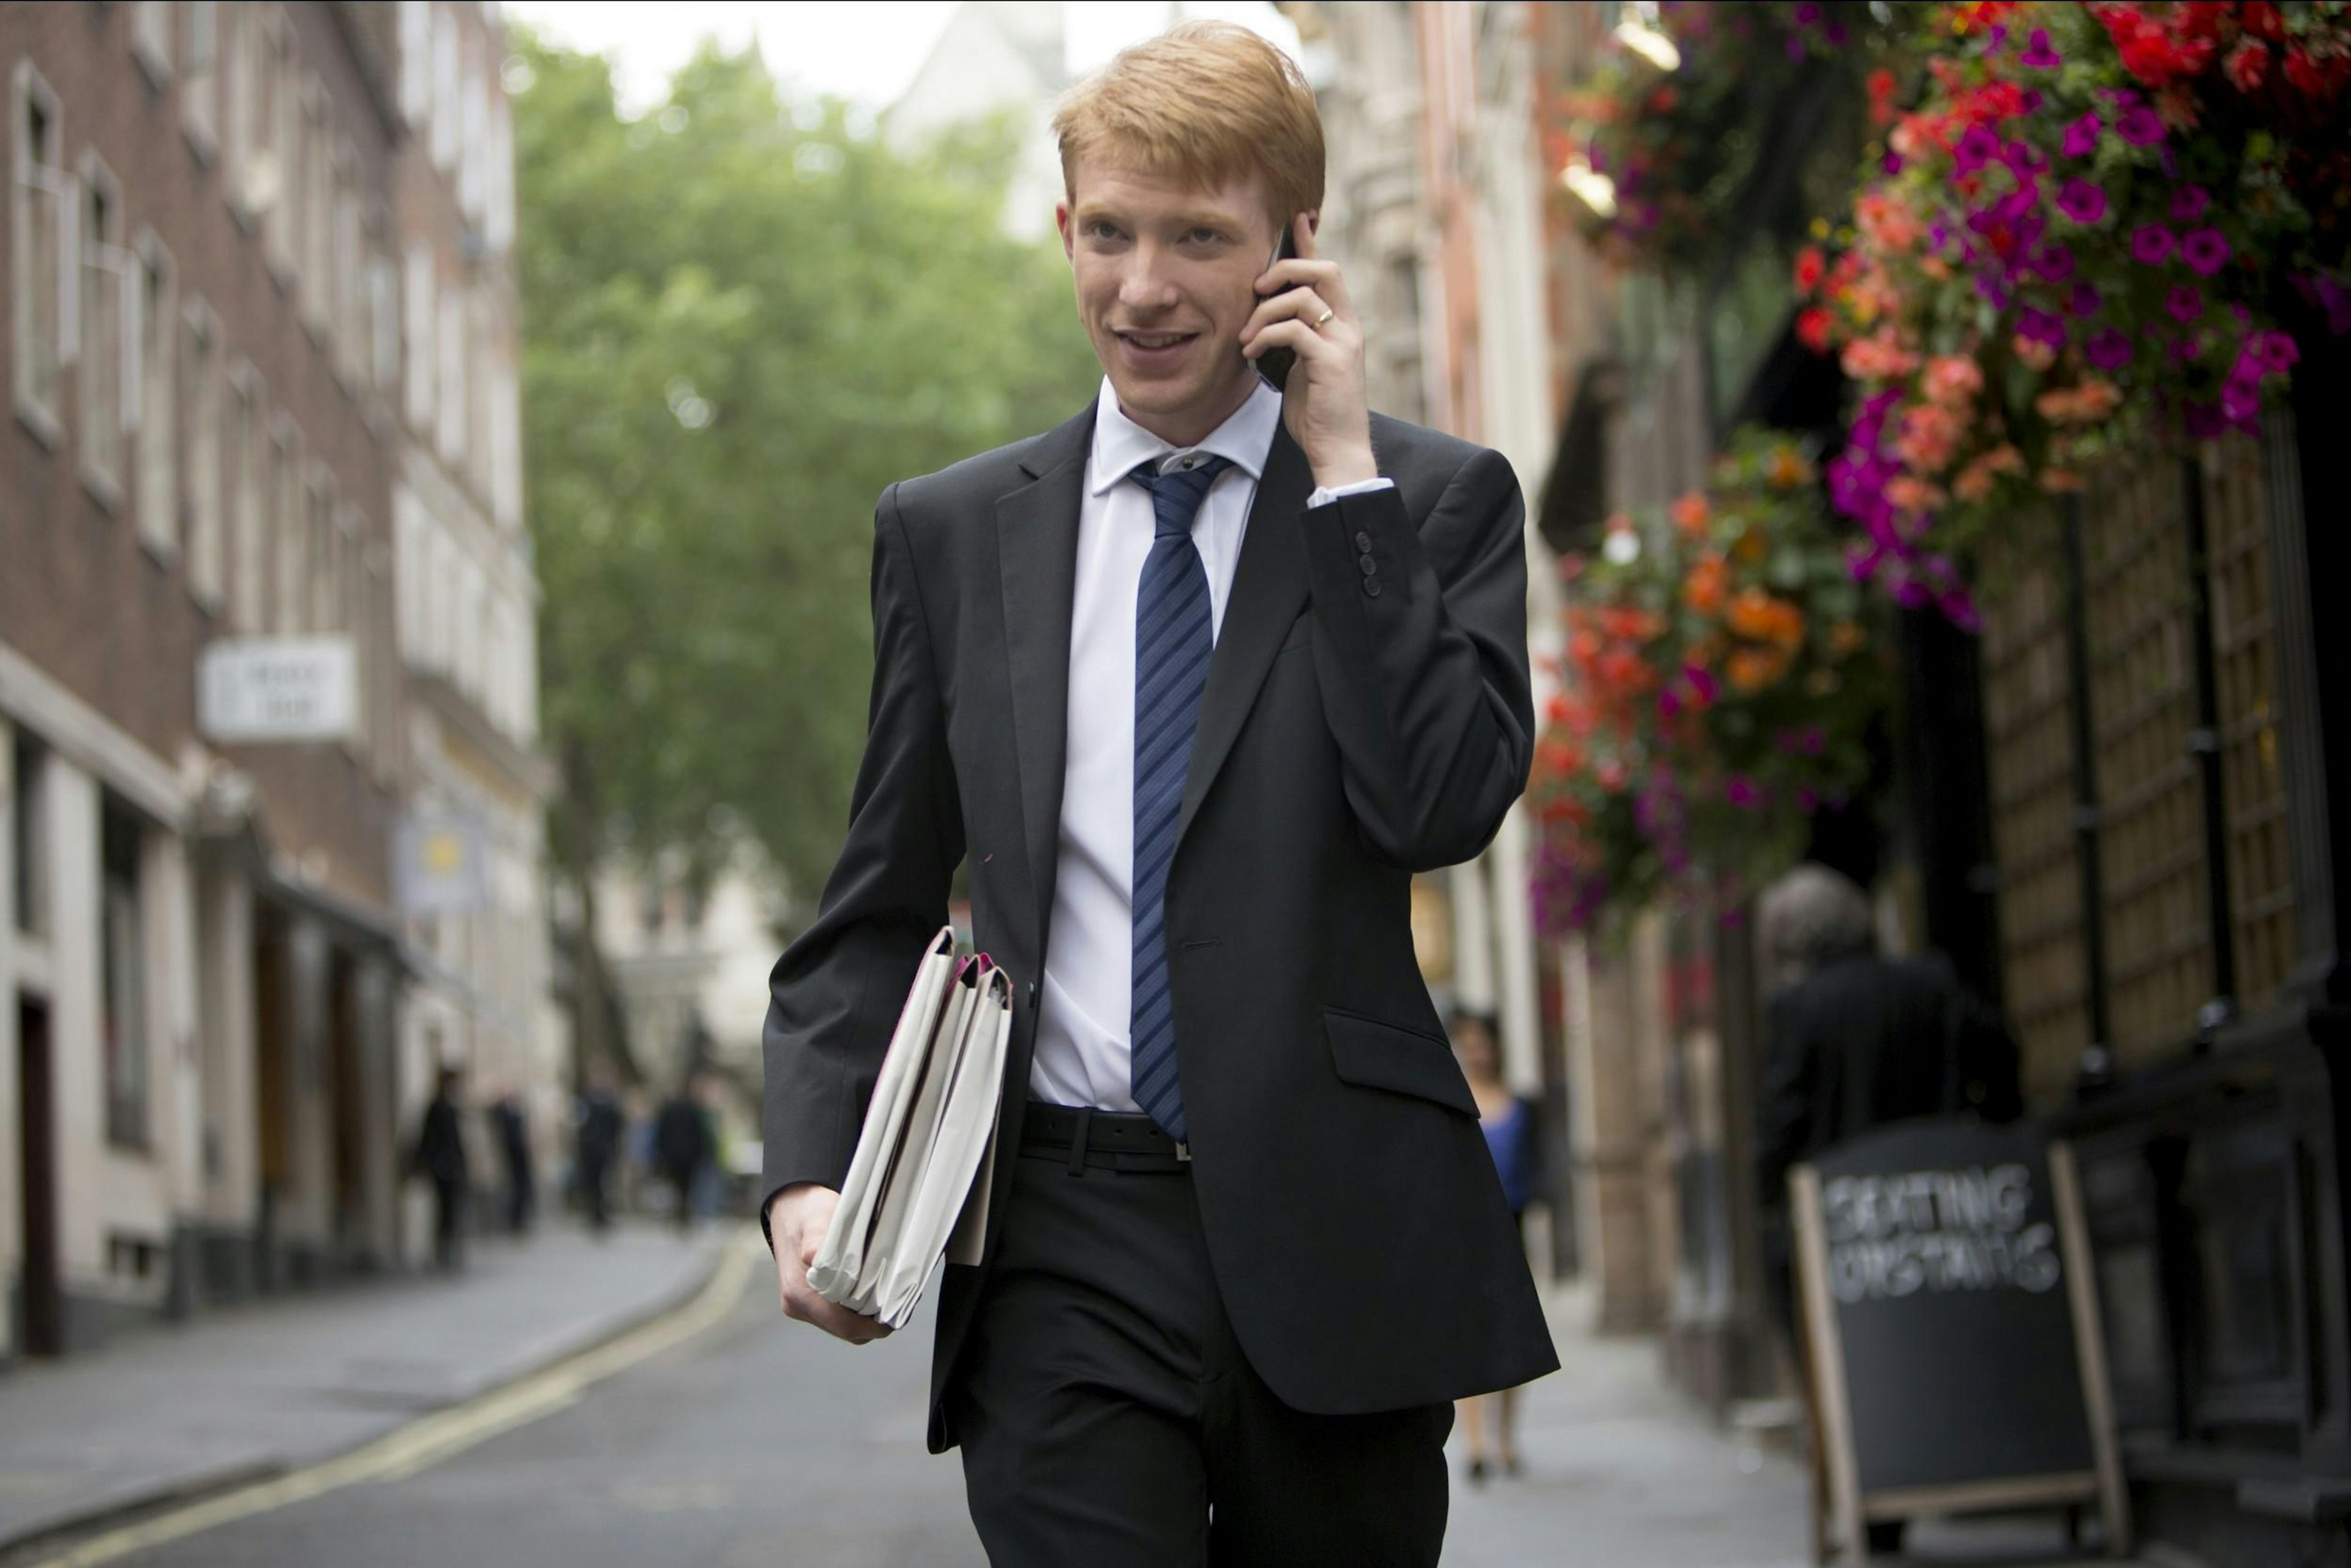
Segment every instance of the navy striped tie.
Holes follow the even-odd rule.
[[[1164,917],[1165,891],[1197,716],[1215,638],[1206,570],[1189,533],[1198,507],[1228,459],[1200,455],[1192,466],[1159,474],[1155,460],[1129,476],[1153,497],[1155,538],[1141,575],[1136,611],[1132,910],[1131,1087],[1136,1103],[1179,1143],[1187,1137],[1177,1071]]]

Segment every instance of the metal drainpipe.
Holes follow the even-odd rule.
[[[2196,455],[2183,457],[2179,468],[2186,533],[2190,626],[2196,702],[2195,726],[2186,739],[2200,776],[2212,993],[2196,1014],[2200,1042],[2239,1013],[2229,873],[2229,842],[2209,553],[2201,463]]]

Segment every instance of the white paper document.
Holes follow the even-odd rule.
[[[1013,988],[1009,977],[983,955],[957,959],[951,931],[943,929],[926,948],[885,1055],[838,1204],[809,1273],[810,1284],[821,1297],[897,1327],[909,1318],[939,1260],[976,1264],[983,1239],[1003,1070],[1009,1040]]]

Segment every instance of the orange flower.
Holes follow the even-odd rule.
[[[2052,467],[2043,470],[2038,479],[2043,491],[2054,494],[2078,492],[2085,488],[2085,482],[2079,475],[2064,468]]]
[[[1709,552],[1694,562],[1685,580],[1682,595],[1685,604],[1698,614],[1710,616],[1719,612],[1728,586],[1728,565],[1720,555]]]
[[[1690,491],[1676,500],[1669,508],[1672,519],[1687,537],[1697,538],[1703,534],[1710,515],[1710,507],[1703,492]]]
[[[2056,351],[2053,347],[2038,340],[2026,338],[2019,335],[2012,340],[2012,349],[2018,360],[2035,373],[2045,371],[2054,362]]]
[[[1973,358],[1962,355],[1938,356],[1928,362],[1923,379],[1928,400],[1948,407],[1961,408],[1973,399],[1982,387],[1982,373]]]
[[[1793,447],[1782,445],[1774,448],[1767,460],[1766,474],[1767,482],[1776,488],[1784,490],[1793,488],[1808,482],[1812,476],[1810,465]]]
[[[1727,667],[1728,676],[1732,685],[1740,692],[1751,695],[1777,683],[1785,674],[1787,664],[1785,656],[1776,651],[1758,648],[1742,648],[1731,655]]]

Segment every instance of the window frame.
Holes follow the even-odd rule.
[[[227,600],[231,624],[250,636],[266,632],[270,562],[267,554],[267,476],[264,460],[268,431],[266,382],[250,361],[240,358],[230,362],[223,381],[229,392],[224,449],[231,460],[224,507],[227,539],[235,545],[228,565]]]
[[[75,238],[79,198],[78,183],[64,161],[64,122],[58,95],[28,58],[18,60],[12,74],[11,99],[12,131],[11,238],[13,400],[19,420],[52,452],[64,442],[65,371],[73,362],[78,348],[79,247]],[[55,251],[51,263],[54,287],[47,341],[50,349],[52,386],[47,396],[34,384],[36,361],[23,350],[27,342],[39,336],[33,246],[38,235],[30,204],[40,194],[54,204],[51,229]],[[45,119],[47,162],[36,162],[26,130],[31,110],[37,108]]]
[[[132,361],[139,371],[135,389],[125,389],[131,414],[126,433],[134,443],[131,455],[133,510],[141,541],[161,564],[173,565],[183,555],[179,497],[182,486],[176,353],[182,316],[177,306],[178,278],[174,257],[152,228],[143,225],[131,247],[141,265],[133,291],[140,306],[125,331],[135,331],[141,340]]]
[[[146,925],[152,902],[148,852],[152,825],[109,790],[100,799],[99,917],[100,1036],[107,1145],[110,1149],[145,1154],[152,1151],[155,1064],[151,1023],[155,988]],[[116,905],[116,886],[124,871],[115,863],[121,834],[128,834],[128,910]],[[128,1007],[118,989],[128,987]]]
[[[159,92],[168,88],[173,73],[172,25],[177,6],[156,0],[138,0],[131,7],[131,50],[152,87]]]
[[[187,0],[182,5],[181,117],[183,135],[200,163],[209,165],[218,154],[219,144],[218,119],[222,79],[222,14],[218,0]],[[195,44],[200,35],[199,17],[205,47],[200,51]]]
[[[223,399],[225,385],[223,344],[217,318],[201,296],[190,296],[180,312],[182,330],[192,351],[180,355],[179,374],[184,389],[182,401],[191,413],[184,429],[184,468],[181,488],[182,529],[187,585],[197,605],[211,616],[220,616],[225,606],[227,577],[226,426]]]
[[[88,148],[80,156],[80,206],[87,210],[105,202],[105,222],[88,211],[79,221],[78,267],[112,278],[113,351],[110,355],[98,331],[107,303],[107,288],[86,277],[78,291],[84,319],[79,336],[89,352],[77,358],[78,467],[83,488],[109,512],[119,514],[128,498],[123,470],[129,460],[128,444],[137,418],[132,402],[138,379],[133,284],[139,274],[138,256],[120,243],[126,215],[120,182],[96,148]],[[112,467],[109,468],[99,437],[99,430],[111,427]],[[101,360],[113,361],[101,374]]]

